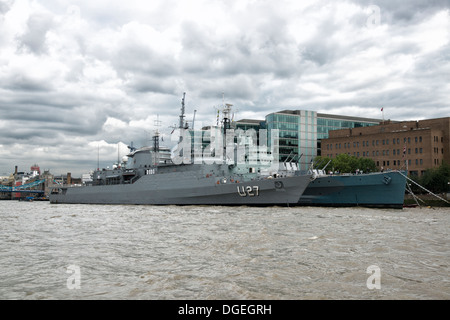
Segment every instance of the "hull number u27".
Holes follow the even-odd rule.
[[[239,195],[242,197],[247,197],[247,196],[251,197],[255,196],[259,196],[259,186],[237,186],[237,190]]]

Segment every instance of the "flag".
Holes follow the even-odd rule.
[[[384,109],[382,106],[381,110],[383,113],[383,109]]]

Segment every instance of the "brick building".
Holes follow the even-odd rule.
[[[328,138],[322,140],[322,156],[333,158],[340,154],[344,153],[358,157],[366,157],[374,160],[379,169],[404,169],[406,164],[410,174],[421,175],[428,169],[438,167],[444,162],[450,163],[450,117],[416,121],[392,122],[388,121],[375,126],[363,127],[330,131]]]

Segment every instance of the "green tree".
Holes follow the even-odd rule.
[[[357,158],[353,156],[349,156],[348,154],[341,154],[334,158],[332,163],[334,172],[335,171],[339,171],[341,173],[346,173],[355,172],[358,167],[358,160]]]
[[[331,160],[326,169],[328,171],[338,171],[342,173],[353,173],[357,171],[355,170],[360,170],[366,173],[371,172],[378,171],[375,163],[372,159],[366,158],[359,158],[345,154],[341,154],[332,159],[328,157],[317,156],[314,160],[315,168],[319,169],[323,169],[326,164]]]
[[[418,180],[420,185],[429,190],[435,193],[449,192],[450,188],[449,181],[450,183],[450,165],[447,163],[443,163],[439,168],[435,168],[426,170],[422,177]]]
[[[376,164],[374,160],[369,158],[358,158],[358,165],[359,169],[364,171],[364,173],[371,172],[376,172],[377,170]]]

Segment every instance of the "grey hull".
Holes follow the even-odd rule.
[[[51,203],[107,204],[139,204],[162,205],[283,205],[296,204],[310,182],[311,175],[277,178],[267,178],[243,182],[231,181],[224,182],[213,177],[209,178],[201,178],[186,171],[181,178],[179,174],[148,175],[143,177],[133,184],[106,185],[59,188],[58,193],[51,193],[49,197]]]

